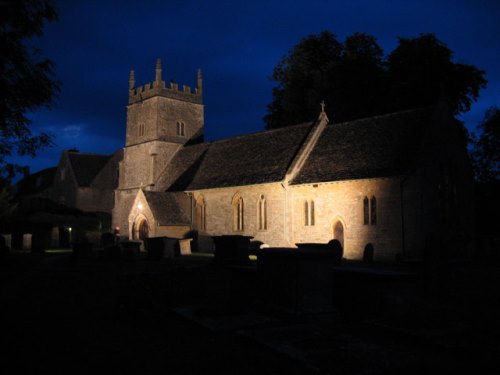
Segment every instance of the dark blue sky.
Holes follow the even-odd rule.
[[[463,119],[472,131],[490,105],[500,105],[500,2],[496,0],[377,0],[239,1],[148,1],[84,1],[56,1],[59,11],[59,20],[46,26],[44,36],[36,42],[46,56],[55,61],[57,77],[62,81],[62,90],[54,109],[37,111],[31,115],[34,131],[50,131],[54,136],[56,147],[42,151],[37,158],[15,158],[16,162],[30,165],[32,172],[57,164],[61,150],[75,147],[84,152],[111,153],[124,145],[129,71],[134,68],[137,86],[154,80],[155,59],[162,58],[163,78],[194,87],[198,68],[202,68],[204,79],[205,133],[208,140],[262,130],[266,106],[271,100],[271,91],[274,83],[269,79],[276,64],[304,36],[328,29],[341,40],[355,32],[365,32],[374,36],[387,54],[395,48],[398,37],[414,37],[422,33],[432,32],[453,51],[455,61],[474,65],[487,72],[488,87],[481,92],[481,98]]]

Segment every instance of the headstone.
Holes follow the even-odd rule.
[[[179,253],[179,240],[175,238],[163,237],[151,237],[145,239],[145,246],[149,257],[153,259],[164,259],[162,258],[171,259]]]
[[[28,233],[24,234],[23,235],[23,250],[31,250],[32,246],[32,234]]]
[[[180,255],[190,255],[191,253],[191,243],[192,239],[190,238],[186,239],[180,239],[179,241],[180,251]]]
[[[2,234],[2,238],[3,237],[5,242],[5,246],[7,250],[11,250],[12,248],[12,235],[10,234]]]

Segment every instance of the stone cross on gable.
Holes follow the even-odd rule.
[[[320,104],[322,108],[322,112],[325,112],[325,103],[323,99]]]

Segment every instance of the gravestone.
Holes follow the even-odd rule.
[[[180,255],[190,255],[191,253],[191,243],[192,239],[190,238],[186,239],[179,239]]]
[[[32,246],[32,234],[28,233],[24,233],[26,234],[23,234],[23,245],[22,245],[23,250],[31,250]]]
[[[179,244],[179,240],[177,238],[163,237],[150,237],[145,239],[145,247],[149,257],[153,259],[171,259],[180,254]]]

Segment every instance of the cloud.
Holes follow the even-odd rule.
[[[80,137],[85,128],[85,125],[68,125],[64,127],[63,126],[60,137],[63,139],[75,139]]]

